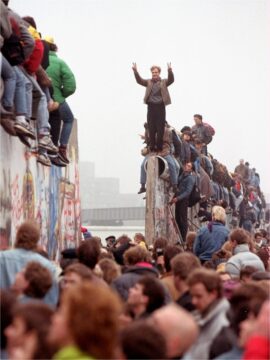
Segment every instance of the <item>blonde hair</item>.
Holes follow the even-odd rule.
[[[212,210],[212,216],[213,220],[219,221],[225,224],[226,220],[226,213],[224,208],[220,206],[214,206]]]
[[[158,65],[153,65],[152,67],[151,65],[150,71],[151,69],[151,73],[154,69],[157,69],[159,72],[160,74],[161,70],[161,67],[157,66]]]

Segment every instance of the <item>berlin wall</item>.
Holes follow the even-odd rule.
[[[81,223],[80,216],[81,215],[79,189],[78,143],[77,136],[77,121],[74,121],[73,129],[69,144],[69,154],[70,164],[64,168],[54,166],[46,167],[37,162],[35,149],[30,150],[22,144],[18,138],[8,135],[0,126],[0,244],[0,248],[4,249],[13,245],[15,241],[16,231],[19,225],[26,219],[33,219],[39,223],[41,232],[40,244],[47,250],[51,259],[58,259],[60,251],[65,248],[75,246],[78,242],[81,236],[80,227]],[[36,147],[36,142],[32,140],[32,147]]]

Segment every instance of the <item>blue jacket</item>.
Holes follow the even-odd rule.
[[[0,251],[0,288],[8,289],[13,283],[15,279],[16,274],[20,271],[26,266],[28,262],[33,261],[39,262],[40,264],[49,269],[52,275],[53,279],[53,284],[51,288],[44,298],[44,302],[50,305],[55,306],[58,301],[58,291],[57,274],[57,270],[53,263],[44,257],[37,253],[32,251],[19,248],[11,249],[10,250]]]
[[[193,249],[194,254],[199,257],[200,260],[209,260],[212,258],[212,254],[220,249],[227,239],[229,234],[229,230],[226,226],[219,222],[213,222],[201,228],[198,232],[194,242]]]
[[[196,177],[190,173],[187,173],[183,172],[180,176],[178,182],[178,193],[177,200],[179,201],[183,199],[188,199],[194,187],[196,179]]]

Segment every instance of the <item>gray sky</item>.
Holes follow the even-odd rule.
[[[146,107],[143,103],[144,88],[136,84],[131,68],[132,62],[136,62],[141,76],[145,78],[150,76],[149,66],[157,64],[162,67],[162,76],[167,77],[166,64],[171,61],[175,77],[175,83],[169,88],[173,104],[167,107],[167,120],[179,130],[185,125],[193,125],[193,113],[200,113],[216,130],[216,134],[209,148],[209,152],[232,171],[242,157],[261,174],[262,191],[270,194],[269,169],[270,73],[270,0],[56,0],[10,0],[10,6],[21,15],[32,15],[35,19],[42,35],[53,35],[59,48],[59,56],[69,64],[77,78],[77,91],[68,101],[78,121],[80,159],[96,162],[96,176],[119,177],[122,192],[134,192],[138,191],[142,142],[137,134],[143,133],[143,124],[146,118]]]

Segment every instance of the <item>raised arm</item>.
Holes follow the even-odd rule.
[[[167,86],[171,85],[174,81],[174,75],[172,70],[171,63],[167,63],[168,69],[168,77],[166,81]]]
[[[141,85],[146,87],[147,85],[147,80],[141,78],[138,72],[136,63],[133,63],[132,70],[133,68],[134,75],[137,83]]]

